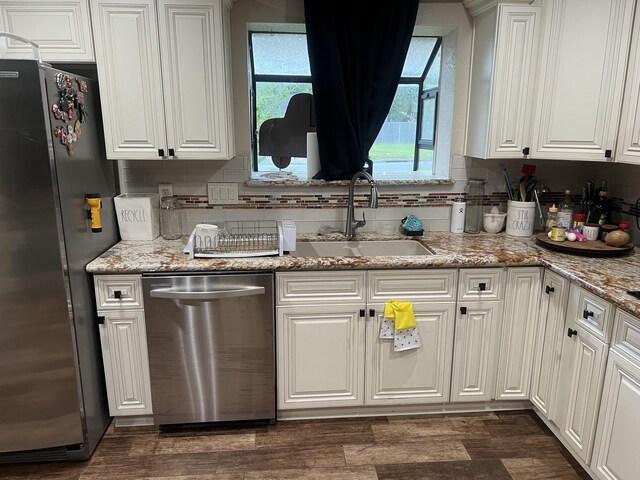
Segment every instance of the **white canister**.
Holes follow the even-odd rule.
[[[459,199],[457,199],[452,202],[450,229],[451,233],[463,233],[464,231],[465,212],[466,208],[466,202]]]
[[[218,243],[218,239],[219,231],[218,226],[214,225],[206,224],[199,224],[195,226],[194,245],[196,249],[213,249],[217,247]]]
[[[525,237],[533,235],[534,224],[536,219],[535,214],[535,202],[523,202],[508,200],[507,205],[506,234],[512,236]]]

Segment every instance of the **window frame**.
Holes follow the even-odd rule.
[[[401,77],[397,85],[418,85],[416,125],[416,135],[414,144],[413,173],[418,171],[420,160],[420,150],[435,150],[437,127],[440,79],[437,86],[424,90],[424,82],[442,46],[443,37],[436,35],[419,35],[413,34],[411,37],[436,38],[436,42],[423,71],[419,77]],[[301,35],[305,32],[277,32],[262,30],[248,30],[248,45],[249,77],[250,111],[249,120],[251,133],[250,140],[252,172],[258,173],[258,132],[256,104],[256,93],[257,83],[262,82],[285,83],[312,83],[311,75],[273,74],[256,74],[253,46],[253,34]],[[424,103],[431,95],[435,96],[435,102],[433,132],[433,141],[429,142],[421,136],[421,128],[424,110]],[[434,154],[431,176],[435,175],[435,152]]]

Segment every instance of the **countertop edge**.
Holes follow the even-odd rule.
[[[189,259],[180,246],[186,242],[186,237],[179,241],[169,241],[158,239],[146,242],[120,242],[87,265],[86,271],[95,275],[185,272],[221,272],[259,270],[264,271],[365,270],[369,269],[382,270],[474,267],[478,268],[526,266],[547,268],[635,316],[640,317],[640,301],[626,294],[627,290],[640,290],[640,260],[637,247],[632,255],[587,261],[592,259],[552,251],[536,245],[534,239],[512,239],[503,235],[458,235],[445,232],[431,232],[420,237],[410,238],[421,242],[433,251],[434,255],[417,257],[413,256],[341,257],[300,257],[284,256],[224,259]],[[314,239],[331,240],[342,239],[338,235],[319,237],[311,235],[301,235],[301,241]],[[379,239],[392,239],[397,237],[369,234],[360,236],[360,240]]]

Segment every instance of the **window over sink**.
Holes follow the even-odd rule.
[[[446,165],[436,169],[435,153],[438,147],[438,123],[440,104],[442,49],[443,37],[424,34],[418,35],[414,33],[397,91],[388,116],[370,152],[370,157],[374,163],[374,177],[381,179],[425,178],[446,175],[448,171],[448,144],[446,150]],[[300,178],[306,178],[307,163],[306,156],[292,156],[289,164],[260,153],[260,126],[267,120],[274,118],[283,118],[291,97],[299,93],[312,93],[310,68],[305,34],[300,32],[277,32],[254,29],[248,33],[249,57],[249,73],[252,171],[254,175],[282,171],[288,172]],[[450,132],[443,137],[449,142]]]

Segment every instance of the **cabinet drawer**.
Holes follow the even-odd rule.
[[[112,309],[129,309],[142,308],[143,306],[141,283],[141,279],[140,275],[102,275],[94,277],[94,284],[96,296],[96,301],[98,310]]]
[[[573,321],[578,325],[582,326],[597,338],[605,343],[609,343],[611,335],[612,325],[613,308],[610,303],[587,291],[573,284],[570,293],[568,317],[568,322]]]
[[[277,305],[304,304],[317,304],[329,301],[333,303],[359,303],[364,302],[364,292],[365,272],[359,272],[325,271],[323,272],[310,272],[280,273],[276,274],[277,284]]]
[[[455,301],[456,274],[457,270],[429,270],[403,270],[373,271],[368,273],[368,302],[384,302],[390,299],[417,301],[428,300]]]
[[[612,343],[612,347],[632,360],[636,362],[640,362],[640,319],[628,313],[618,309],[614,321],[614,331]]]
[[[464,269],[460,270],[460,275],[458,291],[458,300],[462,301],[481,300],[502,300],[503,269],[497,268],[481,268],[479,269]]]

